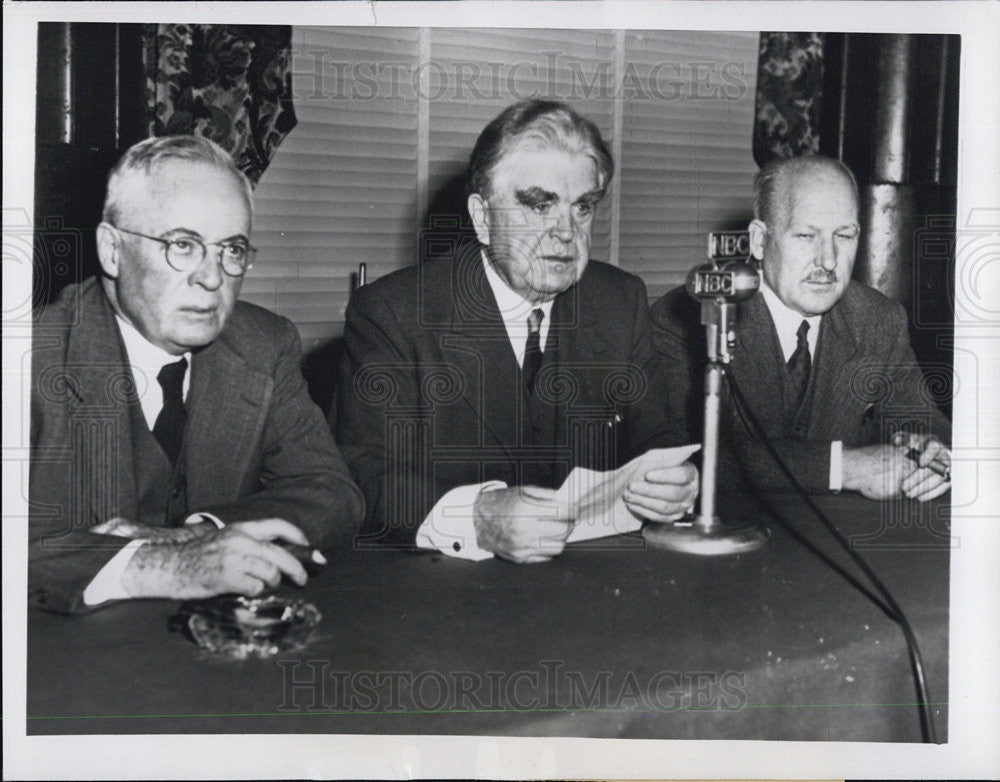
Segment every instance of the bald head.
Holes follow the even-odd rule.
[[[839,160],[817,155],[800,157],[775,159],[762,168],[755,177],[753,185],[753,201],[754,217],[768,225],[776,225],[786,218],[794,198],[796,185],[804,181],[816,181],[827,182],[849,190],[857,209],[858,191],[854,176],[848,167]]]

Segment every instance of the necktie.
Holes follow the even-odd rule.
[[[172,463],[175,465],[180,454],[186,417],[183,399],[183,382],[187,366],[187,360],[183,357],[180,361],[162,366],[157,378],[163,391],[163,406],[156,419],[153,429],[153,434]]]
[[[529,394],[533,393],[534,382],[542,361],[542,353],[540,343],[540,328],[545,313],[540,309],[534,309],[527,318],[528,334],[522,368],[522,375]]]
[[[811,368],[811,359],[807,339],[807,335],[810,327],[807,321],[803,320],[797,331],[797,344],[794,352],[787,363],[792,393],[791,399],[797,409],[801,404],[807,385]]]

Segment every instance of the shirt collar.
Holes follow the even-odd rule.
[[[486,277],[497,303],[509,341],[518,364],[522,366],[528,337],[528,315],[535,309],[541,309],[544,315],[539,331],[539,345],[544,353],[551,320],[551,312],[554,299],[541,303],[533,303],[528,301],[509,287],[496,271],[483,250],[482,257]]]
[[[163,366],[179,361],[182,356],[173,355],[146,340],[138,330],[116,313],[116,318],[126,350],[128,361],[131,366],[146,370],[156,370],[153,374],[153,378]],[[190,366],[191,357],[190,352],[183,354]]]
[[[542,332],[546,331],[545,327],[549,322],[554,299],[539,303],[530,302],[511,289],[494,268],[487,256],[485,251],[481,251],[486,277],[496,300],[501,316],[508,328],[513,325],[526,328],[527,316],[535,309],[541,309],[545,316],[542,325]]]
[[[774,322],[786,362],[795,351],[797,344],[797,332],[803,320],[807,321],[810,327],[806,337],[811,356],[815,354],[822,315],[818,315],[806,317],[786,305],[761,275],[760,291]]]

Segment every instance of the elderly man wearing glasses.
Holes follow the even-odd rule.
[[[36,313],[33,329],[29,549],[29,603],[48,609],[72,613],[115,600],[140,597],[195,598],[225,593],[256,594],[286,578],[301,584],[307,577],[302,565],[280,543],[327,548],[350,540],[360,524],[364,501],[348,475],[322,415],[309,398],[299,366],[299,337],[290,321],[236,299],[256,252],[250,243],[252,210],[250,185],[225,151],[204,138],[188,136],[148,139],[130,148],[110,173],[103,219],[96,232],[101,275],[64,290],[57,303]]]

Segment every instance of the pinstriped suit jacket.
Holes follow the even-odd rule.
[[[841,440],[847,448],[886,442],[896,428],[932,432],[945,442],[950,442],[950,423],[934,402],[950,384],[950,368],[931,368],[931,386],[918,366],[909,343],[906,312],[903,307],[865,285],[852,281],[837,304],[823,316],[807,392],[797,415],[786,415],[784,358],[769,310],[759,294],[740,304],[730,375],[738,384],[764,429],[798,479],[812,492],[828,491],[830,441]],[[654,341],[674,404],[684,411],[685,428],[692,441],[702,439],[703,370],[706,359],[704,328],[700,324],[700,306],[679,286],[650,307]],[[784,488],[787,483],[735,412],[727,398],[721,425],[727,446],[720,464],[721,484],[736,487],[741,482],[733,479],[738,472],[755,486],[768,489]]]

